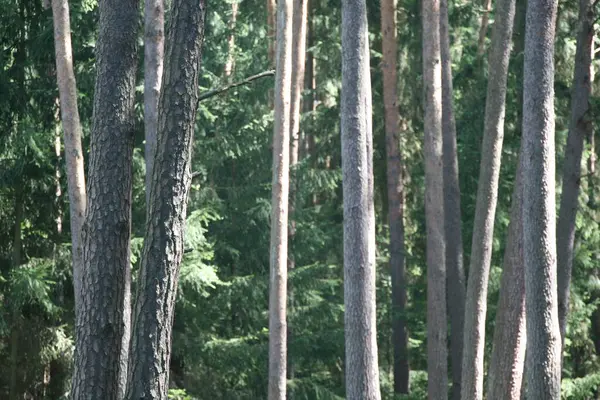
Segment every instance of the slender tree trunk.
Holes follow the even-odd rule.
[[[21,396],[19,385],[19,364],[21,321],[21,310],[13,306],[11,317],[12,321],[10,340],[10,356],[9,360],[10,364],[9,391],[9,400],[16,400]],[[15,188],[15,204],[14,208],[15,216],[15,224],[13,229],[12,258],[12,268],[13,270],[19,267],[22,261],[22,226],[24,211],[22,188]]]
[[[239,3],[233,2],[231,5],[232,9],[231,18],[229,24],[230,33],[228,39],[228,55],[226,64],[224,70],[225,77],[229,79],[232,75],[234,71],[235,63],[235,29],[237,18]]]
[[[342,78],[341,111],[344,230],[344,272],[346,399],[351,400],[377,400],[381,398],[380,392],[376,335],[375,272],[375,220],[373,199],[374,193],[373,181],[372,108],[367,14],[365,0],[342,0]]]
[[[488,64],[495,67],[489,70],[482,152],[486,156],[481,159],[472,243],[466,304],[464,342],[470,344],[464,349],[463,360],[463,400],[481,400],[483,396],[485,330],[487,307],[487,293],[493,243],[494,227],[504,132],[505,106],[512,34],[515,11],[515,0],[497,0],[496,16],[492,36],[492,41]]]
[[[448,13],[448,0],[440,0],[440,43],[442,78],[442,119],[443,153],[444,223],[445,238],[446,242],[445,258],[447,273],[447,307],[450,318],[451,334],[450,338],[452,377],[452,398],[458,400],[461,395],[461,386],[465,297],[465,289],[466,283],[463,262],[463,243],[461,227],[461,207],[458,166],[456,128],[453,109],[453,90],[451,64]]]
[[[147,212],[147,223],[136,295],[134,320],[126,399],[166,400],[169,387],[169,372],[172,332],[180,264],[183,256],[183,244],[188,198],[191,182],[191,162],[192,144],[198,101],[198,79],[200,67],[206,8],[205,2],[196,0],[174,0],[165,51],[166,62],[161,99],[159,103],[158,137],[154,167],[150,188],[150,206]]]
[[[557,2],[553,0],[529,0],[527,9],[525,47],[524,78],[523,139],[524,177],[523,210],[523,245],[524,251],[527,325],[527,396],[532,399],[560,399],[560,332],[558,320],[556,264],[555,174],[554,123],[554,43]]]
[[[70,221],[72,242],[73,278],[75,297],[75,306],[76,312],[82,302],[82,274],[81,233],[86,207],[86,196],[83,153],[81,144],[82,130],[78,111],[76,82],[74,73],[68,0],[53,0],[52,5],[54,30],[57,77],[59,90],[61,117],[64,134],[65,159],[67,174],[70,211]]]
[[[151,182],[157,143],[158,115],[158,109],[163,70],[164,56],[164,0],[145,0],[144,20],[144,118],[145,152],[146,174],[145,178],[146,196],[146,205],[149,209],[150,193],[150,186]]]
[[[492,0],[484,0],[480,29],[479,33],[478,48],[478,56],[481,57],[485,54],[485,41],[487,34],[488,27],[489,21],[489,15],[491,11],[492,7]]]
[[[290,102],[292,83],[292,30],[293,0],[279,0],[277,7],[277,54],[274,111],[273,160],[272,203],[270,250],[270,282],[269,305],[269,381],[268,400],[285,400],[286,396],[287,330],[287,292],[288,228],[289,174],[290,139]]]
[[[275,66],[276,60],[275,61],[276,53],[276,39],[277,7],[277,0],[267,0],[267,25],[268,47],[268,58],[270,66]]]
[[[556,234],[557,238],[558,276],[558,314],[563,348],[566,330],[569,305],[571,277],[574,253],[575,226],[580,188],[582,152],[586,138],[593,137],[593,126],[591,117],[589,100],[591,92],[592,62],[592,44],[594,37],[594,0],[580,0],[579,21],[580,31],[578,32],[574,74],[571,98],[571,113],[569,131],[565,153],[559,215]]]
[[[137,49],[139,3],[134,0],[101,0],[99,4],[99,34],[96,47],[96,65],[97,71],[88,178],[88,204],[82,229],[82,242],[84,270],[82,280],[83,293],[80,316],[76,329],[75,363],[72,393],[73,399],[100,400],[118,399],[126,380],[126,364],[128,349],[128,331],[130,324],[130,306],[129,302],[130,274],[129,244],[130,240],[132,175],[132,162],[134,138],[134,104]]]
[[[443,160],[442,150],[443,146],[442,129],[442,79],[440,43],[440,0],[424,0],[422,3],[423,31],[430,33],[423,36],[423,71],[425,100],[424,128],[425,136],[424,144],[425,158],[425,202],[427,237],[427,292],[428,382],[428,395],[430,400],[447,400],[447,348],[446,337],[447,333],[446,304],[446,284],[443,187]]]
[[[404,315],[406,306],[406,284],[404,252],[404,227],[403,214],[404,210],[403,197],[402,162],[400,150],[399,113],[397,102],[398,97],[397,82],[397,35],[396,0],[381,0],[382,47],[383,59],[382,67],[383,77],[383,90],[385,114],[387,169],[388,220],[390,232],[390,267],[392,283],[392,343],[394,359],[394,392],[406,394],[409,392],[408,334]]]
[[[519,400],[521,396],[521,390],[523,386],[523,376],[526,344],[525,301],[525,284],[522,233],[522,202],[523,192],[522,157],[520,157],[513,192],[509,226],[504,256],[498,308],[496,316],[492,352],[488,375],[487,400]],[[500,3],[507,0],[499,0],[499,9]]]

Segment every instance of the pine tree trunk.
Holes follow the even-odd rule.
[[[396,0],[381,0],[382,47],[383,59],[382,66],[386,140],[387,170],[388,221],[390,232],[390,265],[392,289],[392,341],[394,361],[394,392],[404,394],[409,392],[408,334],[404,315],[406,306],[406,284],[404,252],[404,223],[403,219],[404,207],[403,200],[404,192],[402,176],[402,162],[400,150],[399,114],[397,102],[398,95],[397,84],[397,35]]]
[[[574,254],[575,226],[580,188],[582,154],[585,140],[589,137],[593,137],[593,127],[589,100],[591,92],[592,62],[592,44],[594,37],[594,0],[579,0],[579,23],[580,29],[578,33],[571,101],[571,113],[569,131],[565,153],[559,215],[556,234],[557,238],[558,282],[558,308],[560,329],[563,348],[567,324],[570,293],[570,285]]]
[[[428,394],[430,399],[443,400],[447,399],[448,378],[447,373],[447,354],[446,283],[444,217],[442,150],[443,146],[442,129],[442,79],[440,43],[440,0],[424,0],[422,4],[423,32],[430,32],[423,36],[423,72],[425,97],[424,102],[425,111],[424,115],[425,189],[425,202],[427,237],[427,324],[428,352],[427,356],[428,368]]]
[[[270,66],[275,66],[276,60],[275,61],[276,53],[276,42],[277,4],[276,0],[267,0],[267,25],[268,47],[268,58]]]
[[[82,279],[81,233],[86,207],[86,196],[83,153],[81,144],[82,130],[78,111],[76,82],[73,67],[73,61],[71,41],[71,35],[68,0],[52,0],[57,76],[60,100],[61,117],[64,134],[65,158],[67,175],[70,210],[70,222],[72,242],[72,253],[73,277],[76,314],[78,308],[82,301],[81,297]]]
[[[234,71],[235,63],[235,26],[236,26],[239,3],[233,2],[231,5],[231,18],[229,24],[230,33],[228,39],[228,52],[227,61],[224,69],[224,73],[225,77],[229,79],[232,75]]]
[[[145,178],[146,196],[146,205],[149,209],[150,193],[150,186],[151,182],[157,143],[158,115],[158,105],[163,71],[164,55],[164,0],[145,0],[144,21],[144,118],[145,152],[146,174]]]
[[[484,0],[482,15],[478,43],[478,56],[482,57],[485,52],[485,41],[487,34],[488,27],[489,21],[489,15],[491,11],[492,4],[492,0]]]
[[[270,251],[269,333],[269,381],[268,400],[286,400],[287,332],[287,293],[288,229],[289,173],[290,139],[290,100],[292,84],[292,32],[293,0],[279,0],[277,7],[277,46],[276,77],[274,99],[273,167],[272,190],[272,205]]]
[[[442,124],[443,146],[444,226],[446,244],[445,257],[447,273],[447,297],[451,331],[450,341],[452,374],[452,398],[458,400],[461,396],[461,386],[465,297],[466,282],[463,264],[463,243],[461,227],[461,196],[459,182],[456,129],[453,108],[453,91],[450,50],[450,39],[448,17],[448,0],[440,0],[440,43],[442,78]]]
[[[98,400],[118,399],[126,380],[126,368],[128,345],[130,268],[129,249],[131,216],[132,166],[134,138],[134,104],[137,50],[139,3],[134,0],[104,0],[99,2],[99,34],[96,46],[96,64],[97,72],[91,138],[91,150],[88,174],[88,202],[82,232],[83,263],[84,267],[82,286],[86,289],[83,294],[79,320],[76,329],[75,363],[72,394],[73,399]]]
[[[525,284],[523,256],[522,229],[522,201],[523,193],[522,156],[520,158],[513,190],[511,212],[503,264],[503,270],[500,287],[499,301],[496,316],[492,352],[488,375],[487,400],[519,400],[521,396],[521,390],[523,386],[523,376],[526,344],[525,309]],[[499,0],[500,3],[507,0]]]
[[[523,203],[523,240],[525,272],[527,331],[527,397],[533,399],[560,399],[560,332],[558,320],[556,265],[555,165],[554,130],[554,53],[555,23],[557,4],[556,0],[529,0],[527,8],[525,46],[524,78],[523,131],[524,184]]]
[[[198,101],[198,80],[204,31],[206,5],[204,1],[192,0],[175,0],[172,7],[165,50],[166,63],[161,98],[159,105],[158,138],[150,194],[150,206],[147,212],[147,221],[135,302],[135,310],[127,390],[125,399],[167,400],[172,332],[180,264],[183,256],[183,243],[188,199],[191,183],[191,162],[192,144]]]
[[[481,400],[483,396],[484,356],[488,285],[493,243],[495,215],[497,200],[504,131],[505,106],[507,87],[507,81],[515,6],[515,0],[497,0],[497,6],[488,65],[495,67],[489,70],[483,141],[481,153],[487,155],[481,158],[469,272],[465,318],[464,343],[470,343],[464,350],[463,359],[463,377],[462,384],[464,400]]]
[[[372,110],[369,49],[367,17],[365,0],[342,0],[342,82],[341,105],[342,156],[344,227],[344,272],[346,399],[351,400],[377,400],[381,398],[379,380],[376,325],[375,284],[375,229],[373,173]]]

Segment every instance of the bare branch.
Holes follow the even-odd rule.
[[[265,77],[270,76],[274,76],[276,70],[269,70],[249,77],[241,81],[215,89],[207,91],[199,95],[199,102],[222,93],[233,88],[248,84],[255,80]]]

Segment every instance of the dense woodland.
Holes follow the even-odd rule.
[[[595,132],[600,124],[596,30],[600,9],[594,0],[166,0],[0,0],[0,371],[0,399],[148,400],[283,399],[577,400],[600,399],[600,174],[597,169]]]

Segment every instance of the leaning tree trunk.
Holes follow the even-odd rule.
[[[593,126],[590,114],[590,106],[589,101],[591,92],[592,44],[594,37],[594,0],[580,0],[579,19],[580,30],[578,34],[571,102],[571,115],[563,171],[562,190],[560,202],[560,209],[556,233],[557,237],[558,279],[558,315],[563,348],[567,324],[570,293],[570,284],[574,253],[575,226],[580,188],[582,152],[586,138],[593,137]]]
[[[471,250],[465,317],[464,343],[468,343],[464,350],[462,384],[464,400],[481,400],[483,396],[484,356],[488,282],[492,254],[494,227],[504,132],[505,106],[508,70],[515,8],[515,0],[497,0],[496,16],[492,36],[492,41],[488,64],[494,67],[489,70],[482,152],[486,156],[481,158],[475,216]]]
[[[204,0],[175,0],[172,7],[165,52],[166,64],[159,106],[158,140],[150,191],[150,206],[147,212],[147,221],[135,302],[135,309],[127,390],[125,398],[129,400],[147,399],[166,400],[169,387],[169,371],[172,331],[180,263],[183,256],[183,244],[188,198],[191,182],[191,163],[192,143],[198,99],[198,79],[200,66],[206,6]]]
[[[73,61],[71,41],[71,35],[68,0],[53,0],[52,5],[58,88],[59,88],[61,117],[64,133],[65,161],[67,174],[70,211],[70,222],[72,242],[72,263],[76,313],[82,301],[82,274],[81,233],[86,206],[86,197],[83,154],[81,142],[82,132],[78,110],[76,82],[73,67]]]
[[[440,42],[442,77],[442,120],[443,154],[444,220],[444,227],[446,244],[445,257],[447,273],[447,297],[451,331],[450,341],[452,374],[452,398],[456,400],[461,398],[461,387],[464,319],[465,305],[465,276],[463,264],[463,243],[461,227],[461,206],[457,150],[457,138],[453,107],[453,91],[450,50],[450,38],[448,18],[448,0],[440,0]]]
[[[513,190],[511,212],[503,264],[503,269],[500,287],[499,301],[496,316],[492,352],[488,375],[487,400],[519,400],[521,396],[526,347],[525,298],[525,285],[522,234],[522,201],[523,193],[522,156],[520,158]],[[500,3],[507,0],[499,0]]]
[[[274,101],[273,168],[272,191],[272,204],[270,250],[270,282],[269,305],[269,379],[268,400],[285,400],[286,396],[287,330],[287,313],[288,213],[289,188],[290,116],[290,103],[292,71],[292,21],[293,5],[292,0],[279,0],[277,7],[277,46],[276,75]]]
[[[373,198],[374,194],[373,179],[372,108],[367,13],[365,0],[342,0],[342,79],[341,110],[344,229],[344,281],[345,333],[346,399],[351,400],[380,400],[380,392],[376,335],[375,272],[375,222]]]
[[[146,195],[146,203],[148,209],[149,207],[150,195],[150,187],[157,143],[158,115],[158,109],[159,99],[163,69],[164,53],[164,0],[145,0],[145,8],[144,13],[145,17],[144,28],[144,118],[145,152],[146,175],[145,179]]]
[[[441,400],[447,399],[447,353],[446,336],[447,332],[446,305],[446,281],[443,190],[442,151],[443,142],[442,133],[442,92],[440,40],[440,0],[422,0],[423,32],[430,32],[423,36],[423,72],[425,97],[424,102],[425,112],[424,119],[425,181],[425,202],[427,237],[427,295],[428,377],[428,393],[430,399]]]
[[[555,23],[557,4],[556,0],[529,0],[527,8],[525,46],[524,79],[523,135],[524,181],[523,206],[523,239],[525,275],[527,328],[527,397],[533,399],[560,399],[560,333],[558,321],[556,265],[555,167],[554,124],[554,51]]]
[[[396,0],[381,0],[382,47],[383,59],[382,65],[386,139],[387,172],[388,214],[390,234],[390,263],[392,290],[392,341],[394,361],[394,392],[406,394],[409,392],[408,334],[404,315],[406,306],[406,291],[404,233],[404,225],[403,216],[404,208],[403,199],[404,193],[402,173],[402,162],[400,150],[398,98],[397,79],[397,33]]]
[[[88,172],[88,202],[82,232],[83,264],[84,268],[82,285],[85,289],[82,299],[80,317],[76,329],[75,365],[73,381],[73,399],[100,400],[117,399],[126,381],[126,364],[128,348],[128,331],[130,324],[129,292],[130,288],[130,264],[129,251],[131,216],[132,164],[134,137],[134,108],[139,6],[136,0],[101,0],[99,4],[99,36],[96,44],[97,70],[91,138],[91,150]]]

